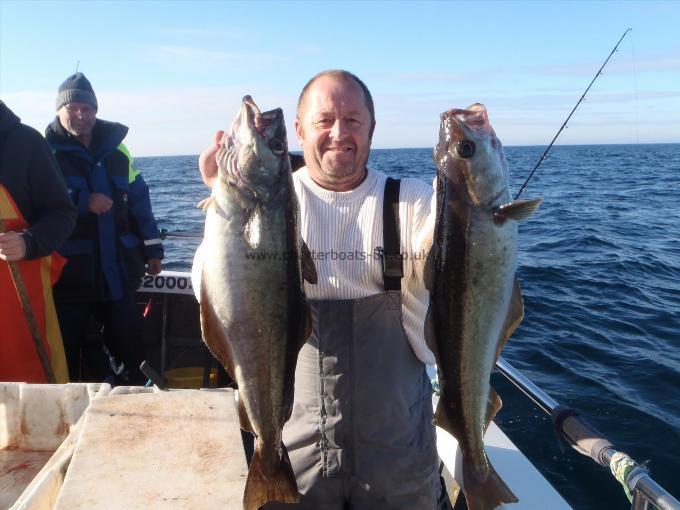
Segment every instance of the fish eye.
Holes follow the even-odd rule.
[[[285,144],[280,139],[276,138],[270,141],[269,146],[273,153],[277,155],[281,155],[285,152],[286,148]]]
[[[458,156],[465,159],[471,158],[474,154],[476,148],[474,142],[467,140],[461,140],[456,144],[455,151]]]

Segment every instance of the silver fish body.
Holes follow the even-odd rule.
[[[280,109],[261,113],[250,97],[246,95],[239,113],[217,154],[218,176],[212,195],[203,205],[206,212],[203,266],[201,284],[201,326],[205,343],[238,385],[239,415],[242,427],[256,435],[255,452],[250,466],[244,499],[244,510],[255,510],[272,500],[293,503],[298,501],[297,484],[280,435],[292,409],[294,377],[297,356],[311,329],[309,313],[303,289],[303,243],[300,237],[298,204],[294,193],[283,115]],[[308,279],[315,280],[314,268],[310,258],[307,264]]]
[[[486,108],[476,103],[466,110],[449,110],[441,115],[440,138],[434,152],[437,169],[437,214],[432,248],[426,261],[425,283],[430,292],[430,304],[425,326],[426,341],[436,356],[441,394],[434,422],[457,438],[463,454],[463,486],[470,510],[492,509],[504,502],[516,502],[517,498],[497,474],[486,457],[483,440],[486,427],[501,406],[500,398],[489,385],[490,374],[505,342],[524,316],[521,294],[515,275],[517,252],[517,221],[532,214],[541,200],[513,202],[508,185],[508,169],[502,146],[489,124]]]

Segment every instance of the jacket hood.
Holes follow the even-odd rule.
[[[126,136],[128,132],[128,127],[119,123],[96,119],[93,132],[92,144],[88,151],[96,156],[97,155],[107,153],[119,146]],[[71,134],[67,132],[61,124],[57,116],[45,129],[45,137],[50,144],[74,145],[79,145],[85,149]]]
[[[0,101],[0,135],[5,133],[20,123],[20,118],[13,113],[5,104],[4,102]]]

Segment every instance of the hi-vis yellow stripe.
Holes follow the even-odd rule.
[[[15,220],[19,219],[18,212],[14,209],[12,200],[10,199],[9,194],[6,190],[4,186],[0,185],[0,216],[5,220]]]
[[[57,384],[69,383],[69,373],[61,334],[57,315],[52,295],[52,288],[51,284],[52,272],[52,265],[53,261],[52,257],[42,257],[40,266],[44,305],[45,305],[45,336],[50,349],[51,357],[50,362]]]
[[[119,150],[127,157],[129,163],[128,172],[128,177],[129,183],[133,183],[139,173],[134,167],[134,160],[126,146],[122,143],[116,148]]]

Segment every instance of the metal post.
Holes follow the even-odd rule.
[[[550,414],[559,404],[531,381],[513,367],[501,357],[499,357],[496,366],[503,375],[514,384],[533,401],[547,413]]]
[[[168,295],[163,293],[162,306],[162,314],[161,337],[161,376],[165,377],[166,368],[167,362],[167,337],[166,333],[167,327],[167,321]]]
[[[680,502],[662,487],[655,482],[648,474],[644,474],[636,480],[628,480],[629,488],[632,483],[635,489],[635,493],[639,492],[646,501],[652,504],[659,510],[678,510],[680,507]],[[643,508],[650,508],[650,504]]]
[[[644,497],[641,492],[634,490],[632,503],[631,510],[649,510],[649,503]]]

